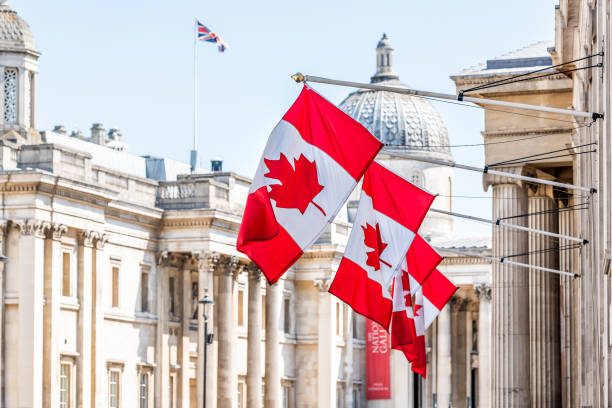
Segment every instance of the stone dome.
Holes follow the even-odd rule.
[[[26,51],[37,52],[33,35],[28,24],[11,9],[6,0],[0,0],[0,50],[7,51]]]
[[[359,122],[387,146],[384,147],[389,150],[399,150],[416,153],[447,160],[452,160],[447,130],[439,113],[432,105],[429,100],[416,96],[380,91],[360,89],[350,94],[340,103],[339,108]],[[393,49],[385,33],[377,45],[377,72],[371,79],[371,83],[400,87],[408,87],[399,83],[399,77],[393,73],[392,53]]]

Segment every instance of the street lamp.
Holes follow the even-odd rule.
[[[208,296],[208,289],[204,289],[204,297],[198,301],[203,305],[204,329],[204,340],[203,349],[204,353],[203,370],[203,407],[206,408],[206,379],[207,353],[207,348],[209,344],[212,344],[213,340],[213,333],[208,334],[208,318],[209,308],[211,309],[215,302],[210,298]]]

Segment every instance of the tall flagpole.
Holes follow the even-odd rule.
[[[194,113],[193,136],[193,150],[191,150],[190,155],[191,172],[194,173],[197,165],[197,142],[198,110],[198,105],[197,94],[198,90],[197,73],[198,72],[197,67],[197,46],[198,41],[197,18],[194,22],[194,89]]]

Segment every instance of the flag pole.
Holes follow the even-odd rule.
[[[448,211],[432,208],[429,211],[442,214],[463,218],[486,223],[512,229],[515,229],[539,234],[566,240],[577,242],[583,245],[588,243],[588,240],[577,237],[555,233],[538,229],[535,229],[505,222],[500,220],[492,220]]]
[[[424,157],[416,155],[403,153],[396,151],[392,151],[385,149],[378,154],[384,154],[416,161],[429,163],[483,173],[492,174],[514,179],[522,180],[528,182],[549,185],[562,188],[587,192],[593,194],[597,192],[597,189],[580,186],[532,177],[487,168],[482,168],[460,164],[450,161]]]
[[[527,268],[542,271],[561,275],[570,276],[576,278],[581,276],[571,272],[563,271],[555,269],[548,268],[536,265],[532,265],[510,260],[506,258],[500,257],[494,257],[488,256],[473,252],[465,251],[457,249],[452,248],[434,247],[439,252],[449,252],[470,257],[474,257],[488,260],[494,262],[503,263]]]
[[[358,88],[366,89],[379,90],[391,92],[439,99],[468,102],[479,104],[530,110],[587,118],[594,120],[605,117],[601,113],[577,111],[568,109],[564,109],[535,105],[473,97],[417,90],[404,87],[391,86],[375,84],[359,83],[355,82],[338,80],[297,73],[291,76],[296,82],[311,82]]]
[[[195,19],[194,24],[194,107],[193,130],[193,148],[190,153],[191,172],[194,173],[197,165],[197,137],[198,115],[198,108],[197,91],[198,87],[197,76],[198,69],[197,68],[197,46],[198,40],[197,19]]]

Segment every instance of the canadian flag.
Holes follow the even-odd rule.
[[[435,197],[427,192],[415,186],[374,161],[365,173],[360,201],[347,247],[329,291],[349,305],[357,312],[375,321],[385,328],[389,327],[393,306],[389,290],[395,274],[404,259],[427,212]]]
[[[425,332],[430,326],[457,289],[455,285],[438,270],[434,269],[415,295],[414,307],[411,300],[412,289],[407,271],[401,270],[397,275],[394,282],[394,293],[393,300],[394,304],[391,328],[391,348],[402,350],[407,358],[411,363],[412,370],[426,378],[426,363]]]
[[[262,271],[270,283],[274,283],[316,240],[336,215],[382,146],[383,145],[362,126],[311,89],[305,86],[296,101],[271,133],[250,189],[237,242],[238,251],[245,253]]]
[[[407,275],[402,275],[402,279],[409,279],[409,291],[413,297],[424,282],[425,282],[432,272],[438,265],[442,261],[443,257],[428,244],[426,240],[419,235],[417,235],[409,249],[402,264],[402,270],[407,272]]]

